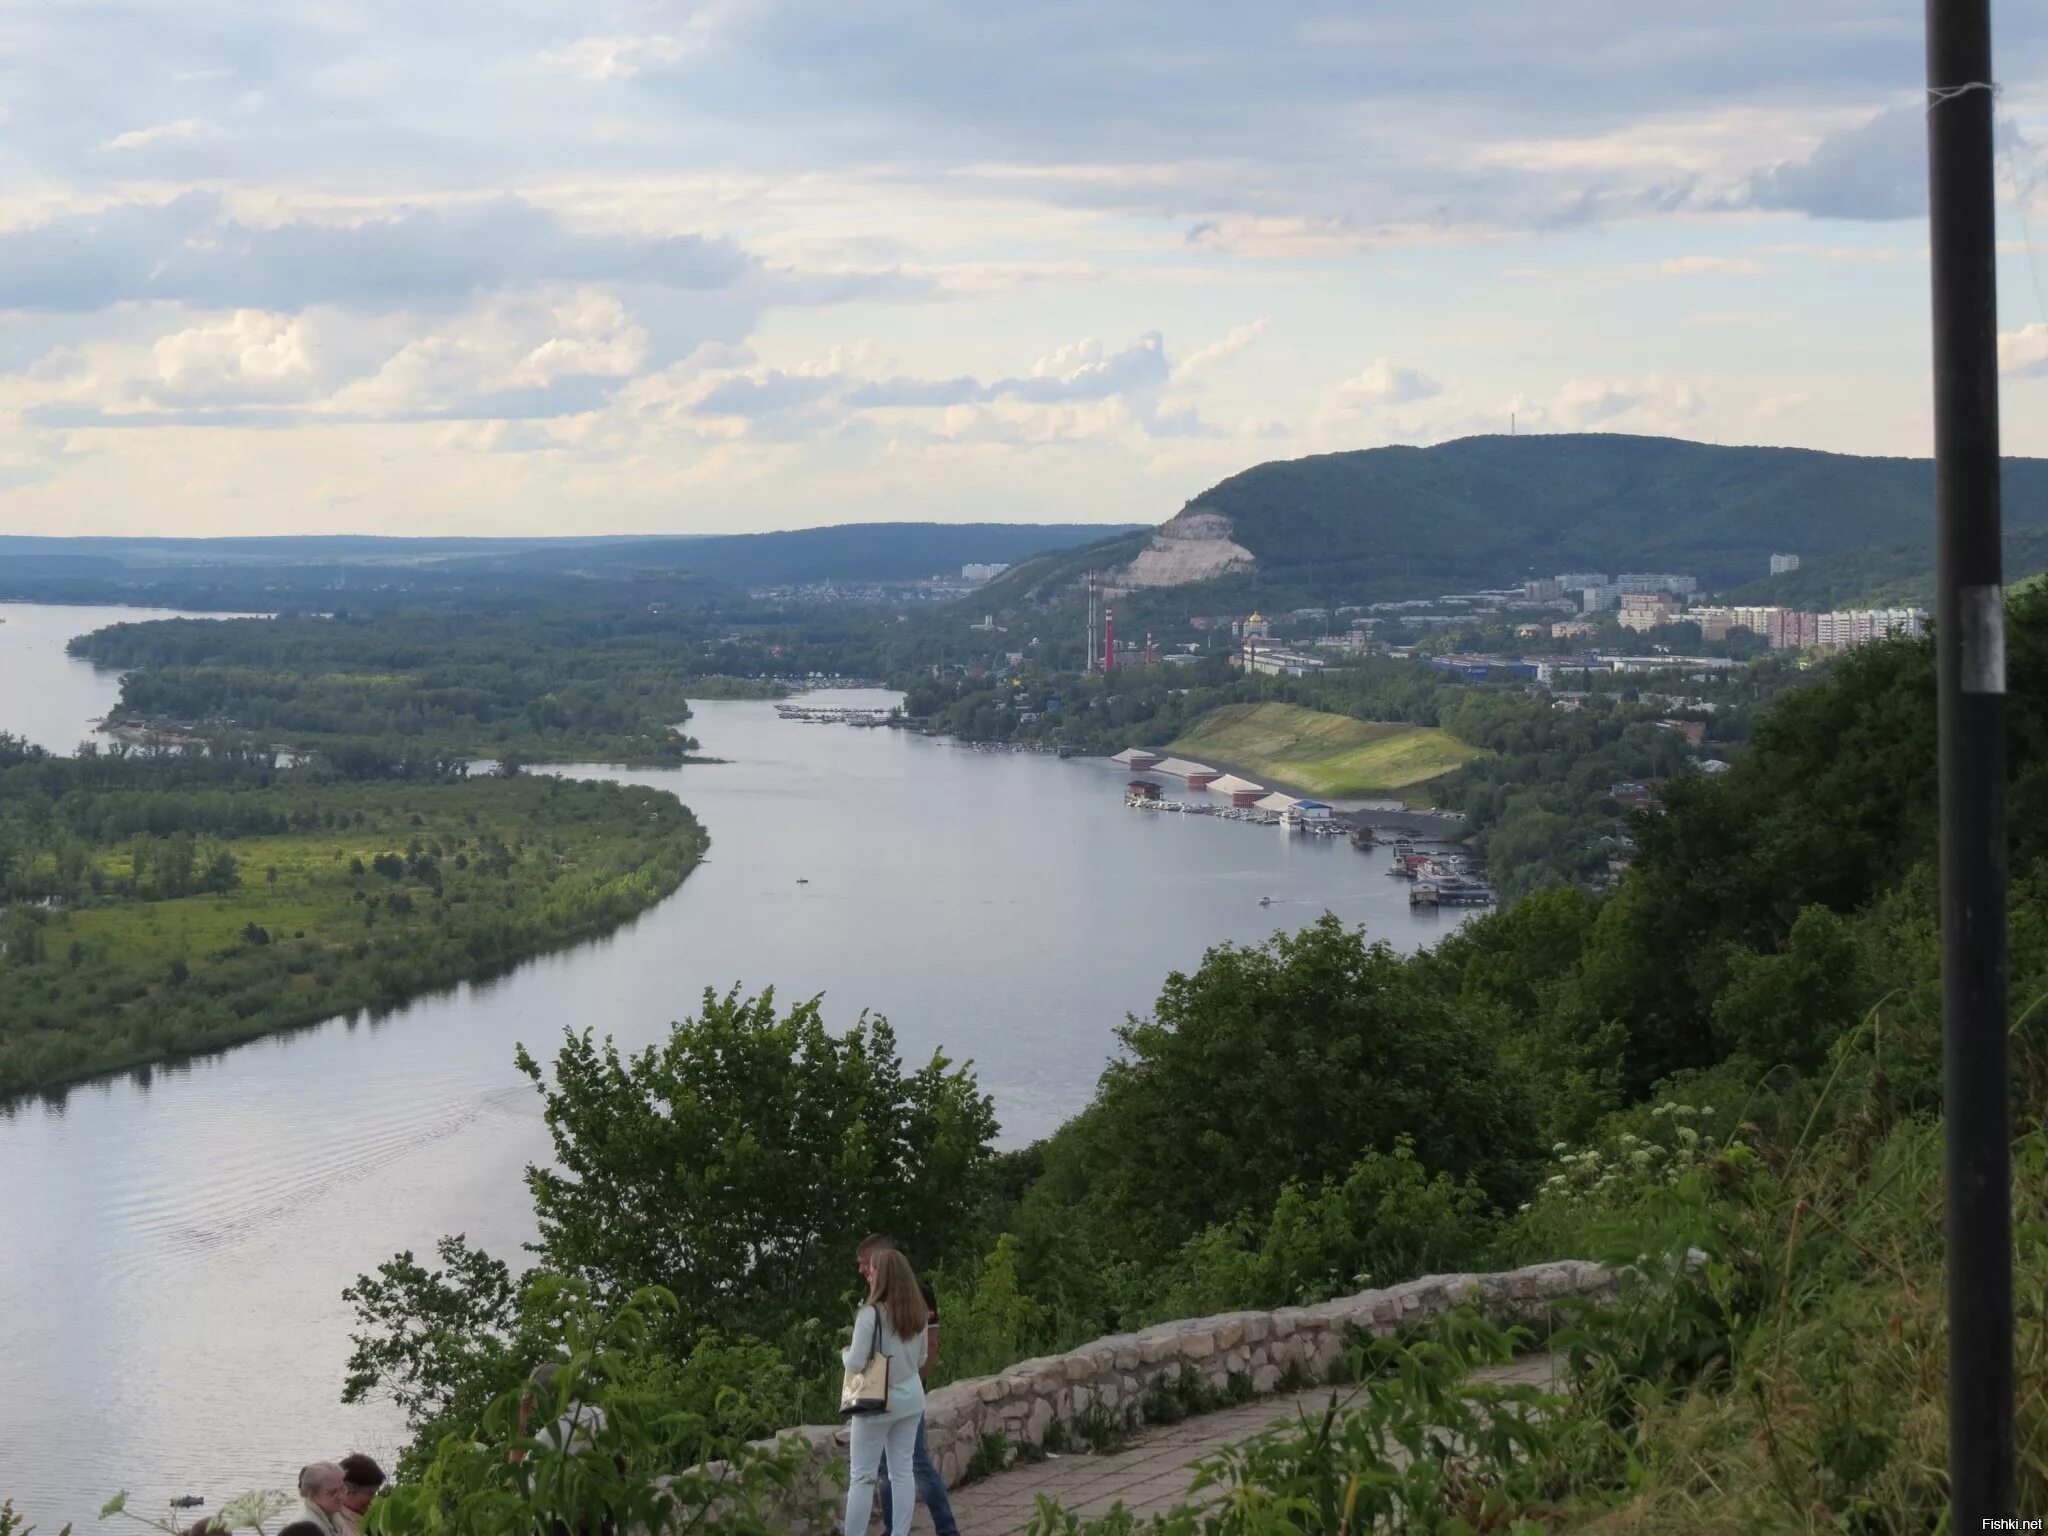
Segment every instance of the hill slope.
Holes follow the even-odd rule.
[[[1117,565],[1129,585],[1157,590],[1195,582],[1221,605],[1429,594],[1574,569],[1671,571],[1697,575],[1708,588],[1732,587],[1763,575],[1771,552],[1788,552],[1819,561],[1932,546],[1932,465],[1928,460],[1860,457],[1799,449],[1731,447],[1629,435],[1478,436],[1426,448],[1390,447],[1267,463],[1228,478],[1196,497],[1137,554],[1122,543],[1077,550],[1014,574],[992,598],[1049,593],[1087,568]],[[2048,460],[2005,461],[2005,521],[2014,530],[2048,526]]]
[[[1226,705],[1204,716],[1169,748],[1175,753],[1228,764],[1248,774],[1263,775],[1313,794],[1341,798],[1394,793],[1413,800],[1415,788],[1452,770],[1479,752],[1438,728],[1396,723],[1373,723],[1283,703]]]

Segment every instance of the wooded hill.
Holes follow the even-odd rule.
[[[1770,553],[1794,553],[1819,570],[1807,582],[1838,602],[1859,596],[1826,579],[1830,563],[1840,562],[1850,586],[1865,566],[1893,589],[1924,579],[1932,558],[1932,465],[1925,459],[1871,458],[1787,448],[1730,447],[1616,433],[1473,437],[1425,448],[1398,446],[1265,463],[1228,478],[1193,499],[1164,531],[1170,537],[1212,513],[1227,521],[1227,539],[1250,557],[1249,567],[1175,592],[1176,599],[1212,598],[1217,608],[1426,595],[1578,570],[1694,573],[1706,588],[1732,588],[1764,576]],[[1032,562],[1005,576],[982,600],[997,605],[1057,597],[1086,569],[1119,570],[1136,556],[1142,540],[1106,540]],[[2048,526],[2048,460],[2007,459],[2004,484],[2006,525],[2030,553],[2041,542],[2026,531]]]

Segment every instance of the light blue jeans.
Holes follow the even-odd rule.
[[[924,1417],[920,1415],[913,1467],[913,1479],[919,1496],[932,1514],[935,1536],[958,1536],[958,1528],[951,1508],[947,1487],[929,1453]],[[892,1525],[893,1507],[893,1489],[889,1481],[880,1485],[882,1518],[885,1526]]]
[[[924,1419],[921,1400],[913,1411],[873,1415],[856,1415],[850,1420],[849,1479],[844,1527],[846,1536],[866,1536],[873,1505],[879,1471],[886,1453],[892,1500],[892,1536],[908,1536],[915,1504],[912,1468],[918,1432]]]

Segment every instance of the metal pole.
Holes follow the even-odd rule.
[[[1976,1533],[1994,1518],[2014,1516],[2014,1378],[2007,1013],[2004,669],[1993,168],[1993,103],[1989,0],[1927,0],[1928,109],[1938,583],[1938,659],[1950,1443],[1951,1531]]]

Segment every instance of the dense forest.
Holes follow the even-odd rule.
[[[1091,1105],[1042,1144],[997,1154],[989,1103],[967,1070],[941,1059],[907,1068],[879,1020],[834,1036],[813,1004],[714,996],[666,1042],[633,1057],[572,1031],[551,1063],[520,1053],[555,1136],[555,1165],[528,1174],[542,1241],[526,1274],[451,1237],[432,1264],[399,1254],[353,1289],[359,1324],[349,1393],[394,1392],[420,1431],[406,1469],[441,1477],[485,1412],[576,1317],[665,1298],[603,1371],[623,1412],[675,1411],[728,1437],[825,1414],[836,1382],[831,1330],[851,1310],[844,1259],[864,1227],[889,1226],[936,1281],[947,1328],[941,1375],[968,1376],[1162,1318],[1301,1302],[1406,1277],[1569,1255],[1630,1264],[1621,1306],[1571,1316],[1564,1389],[1494,1433],[1501,1397],[1459,1385],[1466,1362],[1512,1344],[1471,1319],[1422,1340],[1360,1342],[1351,1370],[1386,1369],[1370,1393],[1333,1406],[1317,1443],[1231,1461],[1224,1474],[1255,1500],[1302,1496],[1307,1529],[1331,1532],[1362,1486],[1446,1498],[1447,1463],[1418,1458],[1412,1483],[1374,1423],[1467,1437],[1452,1506],[1485,1522],[1430,1530],[1708,1530],[1932,1531],[1943,1506],[1942,1266],[1933,665],[1927,642],[1869,646],[1761,711],[1749,751],[1723,776],[1674,779],[1663,816],[1640,822],[1641,858],[1614,892],[1543,891],[1410,957],[1326,919],[1266,944],[1216,948],[1125,1027]],[[2015,1194],[2021,1276],[2048,1262],[2048,1031],[2036,1003],[2048,987],[2048,595],[2015,600],[2009,634]],[[2021,1507],[2048,1496],[2048,1412],[2035,1393],[2020,1403]],[[2021,1381],[2048,1369],[2048,1301],[2020,1287]],[[1065,1444],[1113,1443],[1129,1424],[1093,1414],[1062,1427]]]
[[[672,795],[646,788],[550,778],[472,778],[451,766],[432,779],[343,781],[309,769],[282,771],[260,754],[100,752],[54,759],[0,736],[0,1097],[49,1088],[96,1073],[203,1051],[366,1006],[382,1007],[606,930],[671,893],[704,852],[705,834]]]

